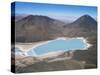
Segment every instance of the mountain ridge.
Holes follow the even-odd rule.
[[[65,36],[65,37],[76,36],[84,36],[84,35],[88,36],[87,33],[90,35],[92,32],[95,33],[96,33],[97,27],[97,23],[95,19],[94,19],[90,16],[86,14],[87,15],[84,15],[80,17],[76,20],[73,22],[69,24],[65,24],[62,22],[58,20],[51,18],[47,16],[37,15],[29,15],[16,22],[15,21],[16,33],[16,41],[19,42],[32,42],[39,41],[43,41],[51,39],[56,39],[54,38]]]

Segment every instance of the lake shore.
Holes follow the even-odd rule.
[[[82,50],[86,50],[90,47],[92,46],[89,42],[88,44],[88,40],[86,38],[82,37],[72,37],[74,38],[66,37],[61,37],[57,38],[53,40],[45,41],[37,42],[33,43],[35,42],[31,43],[16,43],[15,47],[19,47],[22,51],[26,53],[26,54],[28,57],[27,53],[28,51],[33,50],[33,56],[40,57],[44,56],[43,57],[47,56],[45,57],[52,56],[56,53],[57,54],[61,53],[63,51],[54,52],[56,51],[48,53],[41,55],[37,55],[34,50],[34,48],[35,48],[42,45],[49,43],[53,41],[62,39],[62,40],[75,39],[82,39],[82,40],[86,45],[87,46],[83,49],[79,49]],[[74,51],[75,51],[75,50],[74,49]]]

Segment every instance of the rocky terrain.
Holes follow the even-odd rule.
[[[83,69],[96,68],[97,66],[97,22],[92,17],[88,15],[84,15],[79,18],[75,21],[69,24],[66,24],[58,20],[56,20],[46,16],[36,15],[29,15],[15,22],[16,31],[16,42],[25,43],[35,43],[57,38],[58,37],[83,37],[87,38],[88,42],[93,45],[89,48],[89,49],[81,51],[82,50],[77,50],[74,52],[68,52],[58,53],[58,55],[54,57],[49,57],[45,58],[45,57],[38,58],[34,56],[33,57],[22,55],[24,56],[19,56],[15,57],[14,48],[12,45],[12,67],[16,67],[16,69],[15,69],[17,73],[26,72],[35,72],[39,71],[39,72],[43,71],[47,71],[64,70],[79,69]],[[14,19],[12,15],[12,22],[14,21],[13,18]],[[14,42],[13,40],[12,42]],[[55,53],[54,55],[56,55]]]

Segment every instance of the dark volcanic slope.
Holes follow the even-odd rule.
[[[19,42],[29,42],[42,41],[50,39],[55,38],[58,36],[61,36],[62,35],[61,31],[61,27],[63,24],[63,23],[57,20],[52,19],[46,16],[32,15],[30,15],[20,20],[15,23],[16,29],[16,41]]]
[[[46,16],[32,15],[30,15],[28,16],[24,18],[23,18],[15,23],[16,29],[16,42],[31,42],[42,41],[52,39],[59,37],[64,37],[62,36],[71,37],[76,37],[74,36],[79,37],[79,36],[90,37],[96,35],[97,35],[97,24],[96,20],[94,20],[91,16],[87,15],[84,15],[82,16],[72,23],[66,25],[65,26],[63,22],[56,20]]]
[[[91,30],[96,29],[96,25],[97,23],[92,17],[88,15],[85,15],[81,17],[71,24],[74,24],[74,26],[79,26],[83,28]]]
[[[68,25],[63,26],[65,27],[64,34],[68,36],[68,35],[71,36],[82,36],[86,35],[84,36],[91,34],[92,33],[96,33],[97,28],[97,24],[96,20],[94,20],[91,16],[87,15],[84,15],[82,16],[72,23],[71,23]]]

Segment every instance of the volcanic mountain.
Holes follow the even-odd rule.
[[[20,20],[16,22],[15,21],[16,35],[16,41],[19,42],[32,42],[41,41],[48,40],[54,38],[55,38],[62,35],[61,28],[63,24],[64,26],[64,23],[60,21],[56,20],[46,16],[36,15],[30,15],[26,17],[25,17]]]
[[[96,20],[91,17],[92,16],[86,15],[84,15],[82,16],[73,22],[64,26],[64,34],[68,36],[86,36],[91,34],[96,33],[97,28],[97,24]]]
[[[36,15],[30,15],[21,19],[16,22],[15,23],[16,38],[16,42],[32,42],[43,41],[57,38],[58,37],[76,37],[85,36],[83,37],[87,36],[85,37],[89,36],[88,37],[90,36],[90,38],[93,34],[93,36],[97,34],[96,29],[97,31],[97,24],[96,20],[92,18],[92,17],[88,15],[84,15],[79,18],[73,22],[69,24],[66,24],[60,21],[46,16]]]

